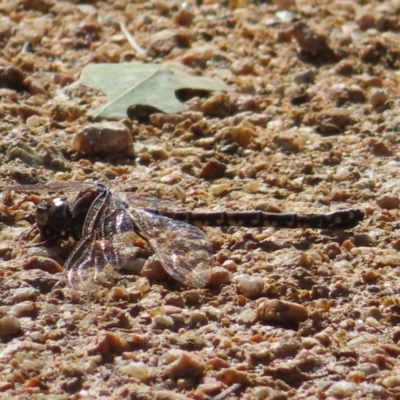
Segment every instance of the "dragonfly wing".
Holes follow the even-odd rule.
[[[123,203],[117,197],[111,196],[107,190],[97,197],[89,209],[85,222],[83,230],[83,235],[67,260],[64,267],[65,274],[70,285],[79,290],[94,290],[101,284],[107,283],[115,272],[122,265],[122,261],[114,241],[115,235],[136,229],[130,216],[125,209]]]
[[[156,215],[140,209],[135,209],[130,212],[132,219],[139,229],[139,234],[147,240],[165,269],[172,277],[186,285],[199,288],[205,286],[209,280],[212,272],[213,253],[210,242],[205,234],[198,228],[180,221],[175,220],[165,217]]]
[[[125,200],[127,204],[135,208],[150,209],[172,209],[177,207],[173,202],[155,197],[138,196],[132,193],[119,193],[118,195],[124,200]]]
[[[67,192],[74,192],[83,190],[97,186],[93,183],[77,182],[67,182],[57,181],[46,184],[28,185],[9,184],[11,185],[0,185],[0,191],[7,190],[24,193],[25,192],[56,192],[60,191]]]
[[[99,236],[99,232],[96,231],[92,234],[81,238],[72,253],[71,253],[64,266],[64,273],[71,287],[78,290],[84,290],[88,291],[95,290],[101,284],[106,282],[113,273],[115,269],[119,264],[119,259],[118,254],[115,250],[114,245],[112,240],[108,240],[103,237]]]

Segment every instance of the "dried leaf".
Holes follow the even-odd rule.
[[[90,112],[89,115],[100,118],[117,119],[127,117],[127,110],[132,106],[148,106],[166,114],[179,113],[187,110],[186,106],[178,100],[174,93],[178,90],[187,89],[214,91],[226,91],[230,88],[223,82],[217,79],[190,75],[178,67],[170,65],[135,63],[121,63],[117,64],[90,64],[84,68],[80,80],[80,84],[102,91],[108,96],[108,103]]]

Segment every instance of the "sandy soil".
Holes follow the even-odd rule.
[[[341,208],[361,208],[367,214],[362,224],[348,231],[226,228],[206,229],[215,252],[213,281],[204,289],[192,289],[150,272],[126,277],[125,284],[89,293],[75,291],[65,286],[60,267],[73,246],[71,242],[54,249],[25,247],[38,232],[33,229],[35,208],[50,193],[3,193],[0,208],[0,397],[24,399],[290,399],[375,399],[400,398],[400,299],[399,252],[400,175],[397,103],[400,58],[398,1],[321,1],[259,0],[117,1],[79,3],[45,0],[13,0],[0,2],[0,184],[42,184],[52,181],[105,181],[115,190],[130,190],[175,201],[186,209],[257,209],[280,212],[326,213]],[[85,113],[105,102],[105,95],[75,84],[83,68],[91,62],[118,62],[122,61],[167,62],[181,65],[189,73],[222,79],[233,91],[188,99],[189,111],[180,115],[152,115],[149,122],[122,121],[131,134],[119,153],[112,147],[85,147],[77,135],[94,123]],[[124,26],[140,47],[130,46]]]

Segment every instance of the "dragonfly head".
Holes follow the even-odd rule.
[[[70,212],[67,200],[59,197],[54,199],[50,202],[44,202],[37,207],[35,217],[36,223],[41,235],[44,240],[50,239],[56,237],[64,237],[70,220]]]

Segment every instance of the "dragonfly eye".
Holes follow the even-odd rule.
[[[40,204],[37,208],[35,217],[37,226],[38,226],[41,236],[45,239],[56,236],[62,236],[65,232],[67,226],[68,226],[70,218],[70,213],[68,203],[65,199],[61,198],[56,198],[49,202]]]

